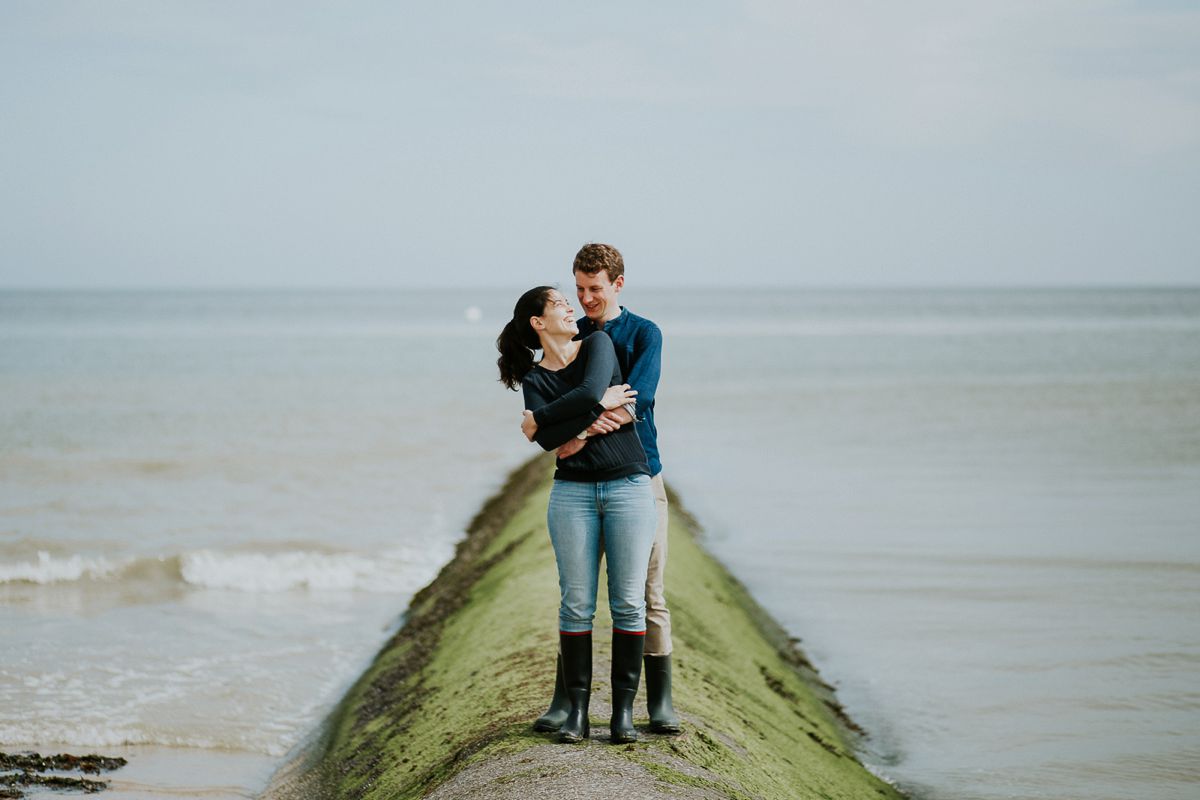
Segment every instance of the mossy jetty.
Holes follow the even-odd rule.
[[[543,711],[553,685],[558,581],[544,521],[552,463],[543,455],[519,468],[474,519],[452,562],[412,601],[405,624],[334,710],[319,740],[300,758],[279,772],[266,798],[502,798],[815,798],[859,800],[902,797],[894,788],[868,772],[853,755],[850,742],[856,735],[832,694],[784,632],[695,540],[696,524],[673,498],[667,592],[674,620],[675,705],[686,727],[679,737],[646,733],[644,695],[634,709],[642,741],[618,747],[607,743],[609,622],[604,598],[597,617],[591,740],[581,745],[556,744],[552,734],[534,733],[530,723]]]

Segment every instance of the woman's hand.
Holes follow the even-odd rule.
[[[587,439],[573,438],[558,448],[556,452],[559,459],[565,459],[570,457],[579,452],[587,443]]]
[[[625,405],[616,409],[604,412],[587,430],[589,435],[601,435],[614,432],[624,425],[633,422],[634,418]]]
[[[606,410],[610,410],[618,408],[629,402],[634,401],[638,392],[629,388],[629,384],[613,385],[608,388],[602,397],[601,404]]]
[[[529,410],[524,410],[521,426],[522,432],[529,441],[533,441],[537,431],[538,427],[533,415],[533,412]]]

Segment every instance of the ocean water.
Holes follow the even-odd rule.
[[[624,302],[659,322],[667,339],[658,413],[666,476],[705,525],[708,545],[797,637],[865,729],[864,760],[881,775],[930,800],[1014,798],[1192,798],[1200,787],[1200,338],[1200,290],[890,291],[630,291]],[[150,765],[161,752],[194,754],[212,769],[187,783],[131,765],[127,796],[251,796],[287,751],[299,743],[397,625],[412,593],[436,574],[482,500],[532,451],[518,432],[520,400],[495,382],[492,342],[522,287],[474,292],[1,292],[0,303],[0,748],[137,749]]]
[[[717,312],[677,325],[663,397],[665,472],[707,527],[710,546],[802,642],[851,713],[872,734],[864,758],[875,769],[919,797],[943,800],[1014,798],[1189,798],[1200,796],[1200,320],[1200,291],[1120,291],[796,293],[734,297]]]
[[[134,765],[157,760],[163,746],[199,754],[214,785],[231,785],[232,796],[252,796],[287,752],[304,738],[399,623],[409,599],[447,560],[477,506],[525,454],[513,444],[509,423],[519,412],[490,379],[489,337],[464,319],[461,299],[451,293],[9,293],[0,294],[0,675],[0,743],[45,749],[152,748],[113,778],[130,782],[130,796],[149,785],[153,795],[186,794],[197,786],[173,787]]]

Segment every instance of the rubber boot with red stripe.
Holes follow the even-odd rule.
[[[614,744],[636,742],[639,738],[633,726],[633,707],[640,680],[645,638],[644,632],[628,632],[614,629],[612,651],[612,703],[613,711],[610,724],[611,740]]]
[[[584,633],[560,633],[560,647],[564,684],[569,704],[569,710],[559,730],[559,741],[569,743],[581,742],[590,736],[588,712],[592,674],[592,635],[589,631]]]
[[[568,698],[563,675],[562,657],[560,652],[556,657],[556,678],[553,696],[548,710],[536,720],[533,726],[535,731],[559,731],[567,716],[570,709],[570,702]]]

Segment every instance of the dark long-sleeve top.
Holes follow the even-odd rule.
[[[638,392],[635,401],[637,411],[635,427],[645,450],[652,476],[662,471],[654,414],[656,392],[661,373],[662,339],[661,331],[655,323],[622,307],[620,315],[604,324],[601,329],[612,339],[618,363],[626,382]],[[598,327],[589,317],[579,321],[581,336],[587,336]]]
[[[553,450],[570,440],[594,422],[604,410],[600,402],[608,387],[624,383],[611,340],[604,332],[595,332],[583,339],[577,356],[571,363],[556,372],[537,365],[521,380],[526,409],[531,410],[538,425],[534,440],[546,450]],[[589,438],[587,444],[576,454],[556,462],[555,480],[592,482],[605,481],[636,474],[651,474],[637,431],[631,425],[627,425],[612,433]]]

